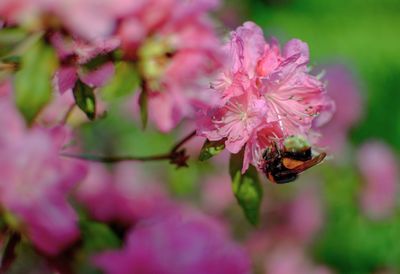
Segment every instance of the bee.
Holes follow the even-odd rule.
[[[297,179],[299,174],[304,171],[322,162],[326,155],[327,154],[323,152],[313,158],[311,147],[304,137],[300,136],[289,136],[284,141],[281,149],[276,142],[265,150],[263,154],[263,161],[262,170],[269,180],[274,183],[281,184],[289,183]]]

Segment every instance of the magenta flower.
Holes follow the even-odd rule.
[[[169,216],[138,224],[130,233],[122,250],[105,252],[95,257],[94,261],[105,273],[114,274],[128,274],[132,273],[151,274],[155,273],[162,274],[178,274],[182,273],[201,274],[207,273],[212,274],[243,274],[250,273],[250,264],[249,259],[241,248],[236,244],[229,240],[226,234],[216,222],[204,216],[191,212],[183,213],[179,211],[173,213]]]
[[[212,86],[220,95],[223,104],[204,110],[199,120],[199,128],[198,133],[212,141],[226,139],[225,145],[228,151],[235,154],[245,147],[245,154],[243,172],[248,168],[249,163],[258,166],[266,147],[274,141],[278,141],[290,135],[308,135],[314,119],[322,112],[332,112],[333,108],[327,109],[334,104],[326,95],[323,84],[315,77],[309,74],[307,66],[309,56],[307,44],[295,39],[288,42],[281,53],[279,46],[275,40],[270,43],[265,42],[261,29],[252,22],[247,22],[231,34],[231,39],[224,48],[229,60],[219,76]]]
[[[366,214],[372,218],[383,218],[391,214],[395,207],[396,199],[397,186],[399,182],[399,174],[397,169],[398,163],[394,154],[385,144],[377,141],[371,141],[364,144],[360,149],[357,156],[358,160],[358,164],[365,183],[361,198],[361,204]]]
[[[212,25],[205,14],[215,7],[218,1],[210,0],[190,1],[168,0],[151,0],[145,2],[142,6],[123,20],[118,33],[126,57],[137,61],[140,74],[145,83],[145,91],[148,96],[149,119],[154,122],[158,129],[164,132],[168,132],[178,124],[184,117],[193,117],[197,108],[205,104],[210,104],[211,98],[205,78],[216,70],[220,63],[220,44]]]
[[[0,106],[1,112],[7,115],[0,120],[0,125],[3,130],[0,135],[0,173],[2,177],[0,184],[0,203],[3,209],[11,215],[9,225],[26,235],[39,250],[50,255],[56,254],[77,239],[79,232],[77,225],[77,215],[67,201],[68,192],[85,174],[85,167],[73,161],[61,158],[58,153],[60,147],[63,143],[65,131],[60,129],[48,130],[37,128],[27,129],[17,111],[9,102],[1,101]]]
[[[161,186],[144,177],[132,164],[120,164],[114,169],[112,173],[106,170],[102,165],[96,164],[92,164],[87,177],[78,187],[75,194],[79,202],[83,204],[94,218],[101,221],[112,222],[121,222],[119,223],[130,225],[141,219],[160,214],[167,209],[172,207],[172,203],[168,198]]]

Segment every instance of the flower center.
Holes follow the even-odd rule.
[[[173,45],[171,37],[164,37],[154,36],[147,39],[138,50],[139,64],[139,70],[142,77],[146,80],[148,85],[150,89],[159,91],[160,90],[161,79],[165,72],[175,51]]]

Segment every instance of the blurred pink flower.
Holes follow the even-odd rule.
[[[322,203],[319,199],[318,190],[313,188],[307,187],[300,192],[288,202],[283,202],[279,200],[273,201],[273,200],[268,203],[264,203],[264,214],[268,214],[269,218],[265,228],[254,232],[247,240],[246,246],[254,258],[261,259],[265,257],[277,246],[284,245],[290,243],[299,247],[305,247],[314,239],[322,225],[324,220],[323,209]]]
[[[105,55],[116,49],[119,45],[119,41],[117,39],[97,40],[90,43],[75,39],[70,41],[63,37],[61,33],[57,32],[52,35],[50,39],[56,50],[61,63],[61,66],[55,74],[53,82],[56,90],[61,93],[65,92],[73,89],[77,81],[80,80],[90,87],[100,87],[107,83],[108,80],[111,79],[114,74],[114,64],[110,61],[103,63],[96,68],[90,71],[83,70],[83,65],[98,56]]]
[[[64,129],[58,128],[47,130],[35,127],[27,129],[21,117],[15,108],[7,101],[0,101],[0,109],[6,116],[2,115],[0,122],[1,131],[0,138],[0,172],[1,176],[0,187],[0,203],[6,212],[10,213],[13,221],[9,224],[21,232],[25,233],[37,248],[43,252],[53,256],[77,239],[79,232],[77,225],[77,215],[67,201],[68,192],[85,175],[85,167],[75,161],[61,158],[58,152],[65,139],[66,133]]]
[[[12,91],[12,81],[8,80],[4,80],[3,82],[0,82],[0,99],[3,98],[5,98],[11,95]]]
[[[122,250],[114,251],[107,251],[95,257],[94,261],[105,273],[114,274],[134,273],[149,274],[182,274],[186,273],[197,274],[243,274],[250,273],[250,261],[242,249],[228,238],[224,230],[213,220],[207,217],[190,211],[185,213],[179,211],[170,214],[166,217],[159,218],[138,224],[130,233]]]
[[[203,181],[202,190],[202,196],[203,206],[213,214],[222,214],[224,210],[228,208],[230,205],[234,204],[235,200],[234,196],[232,192],[231,180],[230,175],[224,174],[222,175],[215,175]]]
[[[388,146],[381,142],[377,141],[370,141],[363,144],[357,153],[358,165],[365,183],[366,183],[362,192],[361,201],[363,209],[368,216],[377,219],[386,217],[392,213],[395,207],[397,192],[397,186],[399,182],[398,163],[394,154]]]
[[[327,72],[324,78],[327,82],[327,90],[330,96],[335,103],[336,109],[329,123],[321,126],[321,120],[325,120],[324,114],[316,119],[314,124],[322,134],[325,137],[318,140],[318,145],[319,145],[325,148],[330,152],[338,155],[342,154],[346,142],[347,134],[350,128],[358,122],[362,114],[362,100],[358,81],[353,72],[347,67],[343,65],[330,65],[323,68]]]
[[[141,175],[135,166],[130,163],[118,164],[110,173],[102,164],[91,164],[88,176],[78,187],[75,194],[77,198],[89,211],[92,216],[101,221],[114,221],[129,225],[141,219],[160,214],[164,211],[173,206],[166,193],[161,186]]]
[[[320,228],[323,222],[323,213],[321,201],[318,199],[317,190],[313,189],[306,189],[297,195],[295,199],[291,202],[288,215],[288,225],[293,234],[296,239],[302,242],[307,242],[312,239]]]
[[[149,0],[123,20],[118,35],[122,42],[122,48],[126,57],[138,61],[140,75],[145,82],[144,86],[148,97],[149,119],[154,122],[158,129],[164,132],[168,132],[178,124],[184,117],[192,117],[199,106],[212,103],[212,97],[207,84],[206,77],[214,72],[221,62],[220,44],[211,22],[205,14],[214,8],[218,1],[212,0],[189,1],[169,0]]]
[[[272,253],[268,255],[265,264],[265,274],[292,274],[294,273],[299,274],[332,274],[333,272],[325,266],[314,265],[306,255],[301,247],[295,245],[287,244],[282,244],[275,249]]]
[[[333,106],[332,101],[326,95],[323,84],[315,77],[309,74],[307,66],[309,56],[307,44],[295,39],[288,42],[281,53],[279,46],[275,40],[270,43],[265,42],[262,31],[258,26],[251,22],[247,22],[231,34],[231,40],[223,47],[229,59],[217,80],[213,82],[212,86],[220,95],[222,103],[216,107],[206,108],[200,116],[198,134],[214,141],[226,138],[225,144],[228,151],[236,153],[246,146],[245,157],[242,171],[245,171],[250,163],[258,167],[258,162],[262,160],[262,153],[272,140],[278,140],[293,134],[308,135],[314,119],[323,111],[334,111],[326,106]]]
[[[72,36],[78,36],[88,40],[109,37],[114,31],[116,27],[118,18],[137,8],[144,1],[138,0],[133,1],[129,0],[60,0],[56,1],[50,0],[2,0],[0,3],[0,17],[5,18],[6,22],[17,23],[30,27],[43,27],[52,28],[61,26],[69,31]]]

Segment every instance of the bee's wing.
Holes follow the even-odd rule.
[[[292,169],[286,171],[282,171],[281,175],[282,174],[283,175],[287,174],[300,173],[320,163],[326,157],[326,153],[324,152],[322,152],[322,153],[315,157],[310,160],[304,162],[303,164],[299,165]]]

